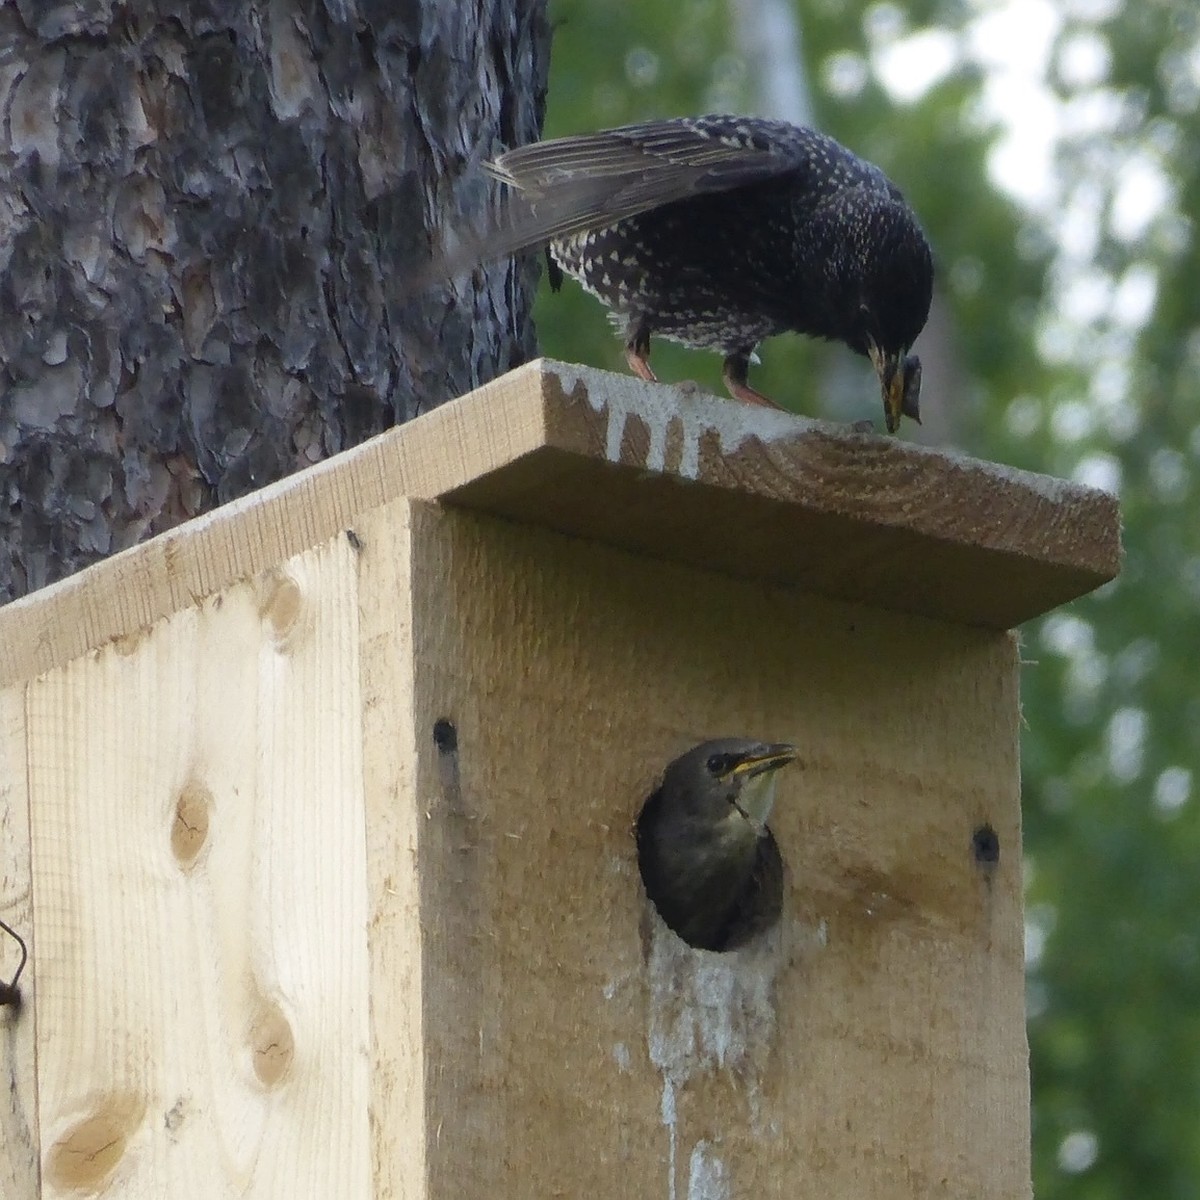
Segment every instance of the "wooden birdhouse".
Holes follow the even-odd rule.
[[[0,917],[29,941],[20,1008],[1,1008],[0,1193],[7,1197],[521,1200],[555,1197],[1013,1200],[1030,1194],[1028,1068],[1023,999],[1017,625],[1114,577],[1119,553],[1116,502],[1099,492],[812,421],[542,360],[360,447],[0,610]],[[781,920],[730,954],[690,949],[663,925],[644,897],[631,826],[667,762],[695,742],[729,733],[794,743],[800,760],[781,771],[771,825],[787,872]],[[19,951],[0,934],[0,977],[10,979]]]

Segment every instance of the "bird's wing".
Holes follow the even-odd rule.
[[[534,143],[503,153],[483,169],[508,187],[504,210],[481,232],[465,235],[454,250],[441,256],[410,278],[410,291],[453,276],[470,267],[575,234],[602,227],[676,201],[791,175],[800,191],[808,182],[814,198],[831,188],[854,185],[890,193],[895,191],[882,172],[818,131],[784,122],[726,116],[708,116],[653,121],[600,132]]]
[[[503,153],[484,170],[512,188],[507,221],[487,248],[497,256],[605,225],[688,197],[766,181],[803,168],[811,158],[831,151],[852,158],[833,141],[810,130],[780,122],[746,122],[730,117],[664,120],[536,143]]]

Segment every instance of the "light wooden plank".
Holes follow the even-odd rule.
[[[414,572],[408,506],[402,499],[363,515],[351,534],[359,572],[363,767],[367,841],[367,883],[369,896],[370,1006],[370,1120],[374,1189],[369,1194],[379,1200],[426,1200],[428,1164],[425,1075],[441,1066],[430,1062],[426,1045],[424,943],[417,851],[426,810],[425,791],[418,783],[418,764],[430,732],[414,719],[413,640],[428,634],[413,629],[411,580]]]
[[[1027,1050],[1024,1030],[1016,643],[1014,637],[805,596],[792,589],[744,582],[490,518],[417,505],[413,517],[411,575],[417,763],[408,802],[417,807],[423,956],[429,1196],[443,1198],[814,1196],[909,1200],[1017,1200],[1030,1195]],[[783,775],[773,826],[790,872],[783,927],[764,944],[726,957],[687,950],[645,911],[630,825],[666,761],[701,738],[736,733],[796,742],[804,765]],[[997,832],[1002,856],[993,868],[975,862],[971,836],[986,822]],[[459,748],[451,758],[434,747],[432,724],[452,720]]]
[[[0,1076],[7,1084],[0,1096],[0,1197],[31,1198],[38,1196],[39,1156],[36,1062],[37,1007],[30,849],[24,702],[25,686],[15,685],[0,691],[0,917],[25,940],[30,957],[19,980],[19,1007],[0,1007],[0,1053],[3,1065]],[[10,983],[20,963],[20,948],[7,934],[0,930],[0,979]]]
[[[103,1192],[131,1200],[365,1196],[370,1186],[365,840],[359,722],[357,600],[353,549],[340,538],[159,623],[143,636],[112,643],[28,685],[28,726],[35,906],[38,918],[38,1062],[45,1198]]]
[[[812,592],[993,628],[1009,627],[1094,588],[1117,573],[1120,549],[1116,501],[1104,493],[821,423],[611,374],[539,360],[411,423],[0,610],[0,683],[32,677],[156,621],[332,537],[366,511],[401,496],[452,501],[574,534],[737,575],[795,583]]]

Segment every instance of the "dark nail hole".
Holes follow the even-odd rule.
[[[973,854],[976,862],[982,864],[993,864],[998,863],[1000,856],[1000,844],[998,834],[988,823],[976,828],[972,836],[972,844]]]
[[[10,935],[19,945],[21,952],[21,958],[11,982],[5,983],[0,983],[0,1006],[19,1007],[21,1000],[18,983],[27,961],[28,953],[25,941],[8,925],[0,920],[0,928]]]
[[[457,730],[455,725],[449,718],[439,718],[433,724],[433,739],[438,753],[436,768],[441,794],[440,798],[446,812],[453,818],[464,821],[469,820],[470,814],[464,803],[461,785]]]
[[[458,751],[456,726],[447,718],[440,718],[433,725],[433,737],[437,750],[443,754],[452,754]]]

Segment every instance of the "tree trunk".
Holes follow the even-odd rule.
[[[457,284],[414,296],[404,281],[443,244],[443,230],[476,224],[489,196],[477,164],[503,147],[534,140],[540,133],[548,55],[544,0],[411,0],[403,4],[361,0],[150,0],[129,7],[109,0],[18,0],[0,10],[0,475],[0,599],[11,598],[344,448],[475,386],[533,355],[532,267],[498,263]]]

